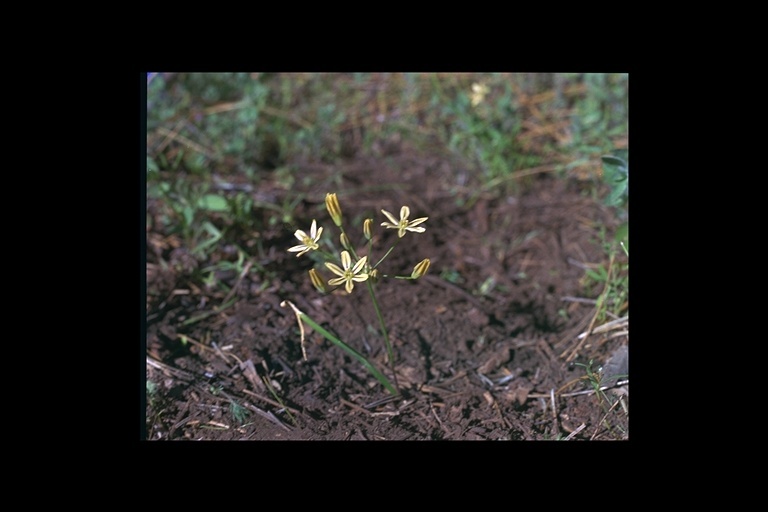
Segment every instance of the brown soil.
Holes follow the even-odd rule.
[[[610,239],[617,224],[614,212],[594,199],[579,178],[554,177],[547,169],[518,181],[512,194],[484,194],[461,183],[461,167],[447,159],[404,148],[377,159],[355,159],[339,167],[305,164],[296,175],[312,175],[312,185],[303,189],[299,178],[290,192],[271,173],[251,185],[253,196],[277,205],[300,190],[308,198],[293,211],[296,224],[268,226],[269,211],[253,209],[262,222],[258,230],[243,232],[238,244],[250,251],[250,272],[216,274],[232,291],[206,287],[200,279],[202,263],[192,256],[179,238],[156,231],[157,203],[148,201],[147,270],[146,375],[154,389],[146,394],[146,438],[152,440],[543,440],[547,439],[628,440],[628,386],[592,393],[583,364],[602,366],[628,346],[627,326],[579,338],[592,327],[601,286],[586,287],[585,267],[609,264],[600,233]],[[371,360],[392,380],[391,372],[375,313],[364,285],[358,285],[350,296],[342,290],[323,296],[312,287],[307,272],[314,265],[308,254],[299,258],[285,249],[297,243],[292,232],[308,228],[313,218],[336,240],[339,234],[323,207],[326,192],[337,192],[349,230],[367,216],[375,219],[377,247],[389,247],[397,232],[380,228],[382,208],[397,214],[402,204],[411,207],[411,218],[429,216],[425,234],[407,233],[385,264],[390,273],[407,274],[423,257],[432,259],[428,275],[417,281],[383,280],[376,286],[394,349],[396,373],[402,396],[396,400],[357,362],[317,333],[308,331],[304,361],[296,316],[280,303],[288,300]]]

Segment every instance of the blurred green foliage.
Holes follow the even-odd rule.
[[[294,209],[314,178],[312,174],[295,172],[302,162],[332,164],[357,156],[384,158],[406,144],[415,149],[450,156],[455,163],[447,189],[454,191],[459,204],[482,194],[502,196],[513,194],[538,171],[581,180],[625,220],[628,197],[628,74],[563,73],[557,74],[455,73],[151,73],[147,80],[147,193],[156,215],[157,228],[167,234],[178,234],[197,257],[204,260],[223,244],[238,244],[244,232],[251,236],[266,227],[291,224]],[[283,192],[273,197],[259,197],[253,183],[268,175]],[[627,241],[625,221],[616,240]],[[454,281],[458,276],[443,276]]]
[[[332,162],[358,152],[378,155],[391,139],[407,140],[417,146],[442,146],[465,161],[471,172],[479,172],[484,180],[497,179],[534,166],[554,162],[566,164],[583,157],[615,150],[615,141],[627,136],[627,74],[469,74],[365,73],[346,74],[190,73],[167,74],[157,73],[148,84],[147,130],[159,137],[148,144],[148,168],[177,168],[179,163],[160,163],[169,134],[177,137],[194,156],[185,156],[187,171],[210,172],[211,167],[227,167],[252,177],[259,168],[276,168],[298,159]],[[555,158],[556,153],[567,154],[567,159]],[[487,92],[478,95],[475,88],[482,88]]]

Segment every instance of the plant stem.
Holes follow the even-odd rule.
[[[386,377],[367,360],[364,356],[348,345],[328,332],[303,312],[299,312],[300,318],[309,325],[317,332],[358,360],[381,384],[385,386],[390,393],[395,396],[399,395],[398,388],[393,386]]]
[[[400,239],[399,239],[395,241],[395,243],[389,249],[385,254],[372,268],[375,268],[389,255],[399,242]]]
[[[378,317],[387,350],[394,381],[395,382],[395,386],[399,391],[399,386],[395,369],[393,352],[384,320],[370,279],[366,281],[366,282],[376,312]]]

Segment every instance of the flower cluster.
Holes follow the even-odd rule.
[[[401,207],[399,220],[386,210],[381,210],[387,221],[380,224],[387,229],[397,229],[398,237],[391,246],[375,264],[372,256],[375,237],[373,231],[374,221],[370,218],[364,219],[361,231],[367,247],[367,255],[358,255],[356,249],[344,227],[342,211],[336,193],[328,193],[325,199],[326,208],[333,222],[340,230],[339,241],[341,245],[340,257],[341,265],[339,266],[335,257],[321,249],[321,237],[324,227],[318,227],[314,219],[308,234],[302,230],[296,230],[294,234],[301,244],[289,248],[288,252],[297,252],[297,257],[316,250],[325,260],[325,267],[337,276],[327,280],[314,267],[308,272],[313,286],[322,293],[328,292],[328,287],[344,287],[347,294],[351,294],[356,283],[365,282],[380,323],[383,338],[392,372],[394,385],[360,353],[324,329],[307,315],[299,310],[289,301],[283,301],[283,305],[290,305],[296,314],[301,334],[301,346],[305,361],[307,356],[304,344],[304,331],[303,322],[306,322],[330,341],[344,350],[359,361],[394,395],[400,394],[395,367],[395,357],[383,316],[375,292],[375,285],[383,278],[407,279],[414,280],[421,278],[429,269],[430,261],[427,257],[415,265],[410,275],[401,276],[397,275],[389,276],[381,272],[377,267],[385,260],[407,232],[422,233],[427,229],[422,224],[427,221],[428,216],[410,220],[410,209],[405,205]],[[331,246],[331,242],[324,240],[325,245]]]
[[[376,269],[394,247],[390,248],[379,262],[372,266],[370,257],[373,241],[373,219],[365,219],[363,223],[363,234],[368,246],[369,255],[360,257],[356,251],[343,227],[342,213],[336,193],[328,193],[325,199],[326,208],[333,222],[341,231],[339,239],[343,249],[340,253],[341,266],[331,261],[326,261],[325,266],[337,276],[326,281],[316,269],[311,269],[309,273],[312,284],[321,292],[327,292],[326,284],[334,287],[343,285],[347,293],[352,293],[355,283],[364,282],[370,278],[375,282],[381,277],[391,277],[383,275]],[[407,206],[401,206],[399,219],[386,210],[380,210],[388,220],[381,223],[384,228],[398,230],[398,239],[403,238],[406,232],[425,233],[425,227],[419,226],[429,219],[425,217],[409,220],[411,209]],[[320,251],[320,240],[323,233],[323,227],[317,227],[317,221],[313,219],[309,233],[299,229],[293,235],[302,243],[289,248],[288,252],[296,252],[297,257],[312,251]],[[390,276],[400,279],[417,279],[425,274],[430,264],[429,258],[417,263],[410,276]],[[329,254],[325,253],[326,259],[334,259]]]

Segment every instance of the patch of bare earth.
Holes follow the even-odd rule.
[[[308,332],[304,361],[295,313],[279,304],[286,299],[372,360],[391,380],[391,371],[373,307],[364,286],[358,286],[350,297],[343,291],[321,296],[310,284],[307,273],[313,262],[285,251],[295,243],[291,226],[278,226],[246,235],[242,247],[262,247],[261,256],[253,255],[262,272],[219,274],[219,278],[233,288],[229,294],[200,285],[199,263],[176,238],[148,229],[147,248],[147,305],[146,374],[153,387],[146,400],[147,440],[537,440],[561,438],[613,440],[628,439],[628,394],[620,404],[610,389],[607,402],[590,392],[582,364],[594,359],[595,370],[628,343],[628,336],[610,329],[579,338],[592,324],[599,288],[585,290],[584,269],[593,264],[608,264],[598,236],[603,227],[610,237],[616,223],[611,211],[582,192],[579,181],[568,181],[542,173],[521,184],[519,194],[500,197],[487,193],[467,202],[473,192],[458,186],[454,166],[438,158],[407,152],[382,160],[356,160],[343,167],[341,184],[311,190],[294,215],[303,230],[316,218],[332,237],[338,235],[323,206],[325,192],[337,192],[346,218],[358,227],[366,216],[382,222],[381,208],[397,213],[401,205],[410,205],[412,217],[429,216],[425,234],[408,233],[385,263],[386,273],[409,274],[414,264],[427,256],[432,262],[428,275],[417,281],[384,280],[376,286],[394,349],[397,380],[403,396],[395,401],[363,367],[317,333]],[[253,194],[270,195],[278,204],[287,193],[266,176]],[[395,231],[378,229],[376,247],[385,248],[397,237]],[[322,182],[323,166],[308,166],[300,171],[314,174]]]

